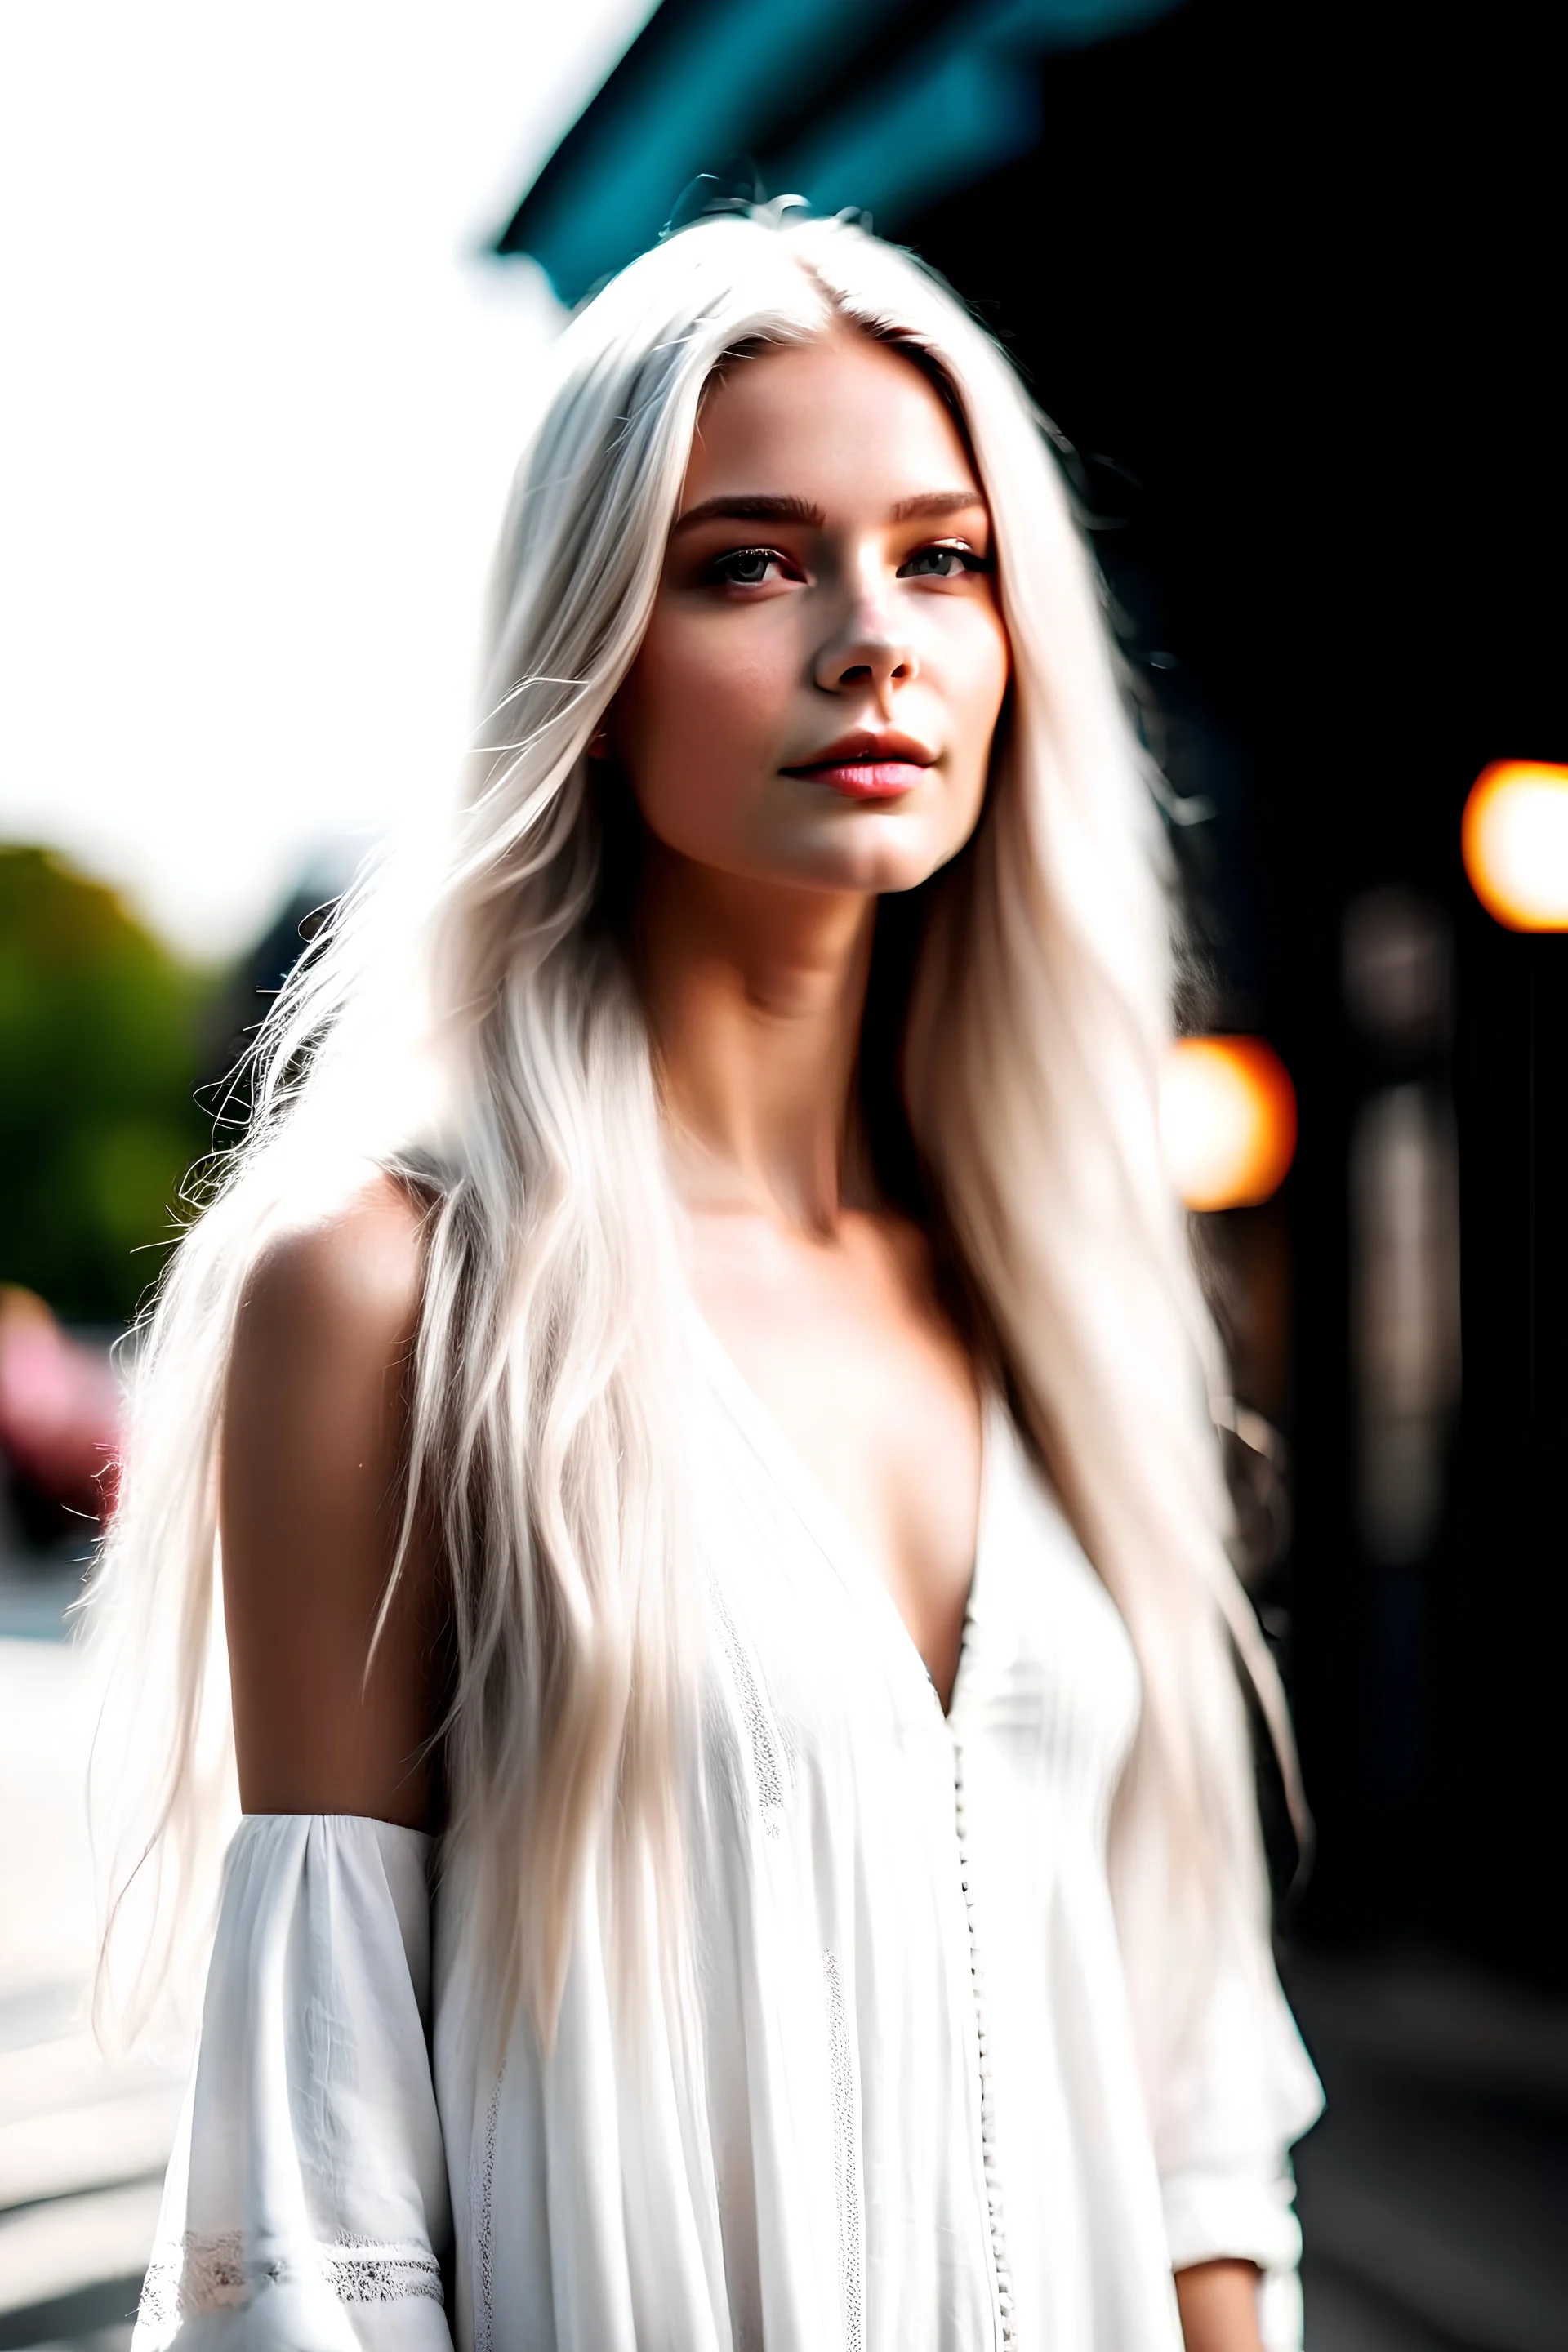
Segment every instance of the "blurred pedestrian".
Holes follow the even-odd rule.
[[[46,1544],[74,1533],[83,1538],[112,1511],[117,1474],[119,1389],[107,1349],[68,1337],[45,1302],[19,1285],[0,1285],[0,1471],[5,1472],[9,1502],[32,1540]]]

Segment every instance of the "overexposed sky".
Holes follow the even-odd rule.
[[[178,946],[203,956],[227,953],[258,929],[313,853],[341,858],[449,788],[468,722],[479,598],[535,356],[558,329],[559,310],[533,266],[484,262],[476,251],[648,13],[652,0],[445,0],[438,9],[404,0],[8,0],[0,12],[0,839],[44,841],[113,882]]]

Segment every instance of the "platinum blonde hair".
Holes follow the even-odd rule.
[[[252,1052],[253,1115],[170,1265],[141,1349],[122,1494],[95,1595],[125,1717],[111,1790],[121,1801],[107,1970],[121,1930],[146,1955],[141,1989],[159,1980],[179,1917],[204,1915],[234,1799],[216,1517],[221,1397],[242,1286],[271,1236],[345,1168],[389,1170],[424,1203],[425,1283],[409,1392],[407,1511],[432,1514],[449,1584],[457,1680],[445,1737],[453,1809],[447,1840],[478,1886],[501,2015],[526,2000],[547,2033],[559,2000],[580,1874],[606,1871],[630,1923],[679,1867],[679,1806],[700,1623],[681,1528],[668,1367],[679,1342],[681,1276],[647,1024],[605,899],[606,830],[585,750],[647,628],[705,388],[732,352],[847,329],[908,348],[961,415],[990,506],[1015,682],[974,840],[927,888],[894,1013],[887,1091],[1014,1402],[1131,1632],[1142,1670],[1142,1722],[1110,1833],[1123,1935],[1146,2047],[1169,2032],[1173,1958],[1201,1975],[1204,1925],[1232,1906],[1262,1921],[1263,1885],[1238,1651],[1288,1751],[1279,1685],[1226,1553],[1228,1511],[1205,1390],[1218,1360],[1158,1139],[1157,1081],[1173,1016],[1173,905],[1163,834],[1120,688],[1095,579],[1037,418],[1005,358],[947,289],[914,260],[850,225],[774,214],[710,220],[668,238],[612,281],[566,328],[517,478],[498,561],[480,744],[444,854],[408,893],[390,871],[359,887],[277,1002]]]

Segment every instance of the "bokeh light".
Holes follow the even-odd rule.
[[[1529,761],[1506,761],[1490,763],[1473,784],[1462,814],[1461,843],[1466,873],[1482,906],[1503,926],[1520,931],[1568,930],[1568,767]]]
[[[1188,1208],[1208,1211],[1262,1203],[1276,1192],[1291,1165],[1298,1136],[1295,1087],[1279,1056],[1259,1037],[1235,1034],[1188,1036],[1176,1041],[1166,1064],[1161,1088],[1161,1124],[1167,1165]]]

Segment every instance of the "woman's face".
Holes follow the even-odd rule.
[[[1010,663],[992,562],[989,515],[961,433],[920,367],[893,349],[843,332],[734,362],[706,394],[649,629],[610,713],[609,738],[652,835],[679,856],[738,877],[858,893],[905,890],[921,882],[963,847],[979,815]]]

